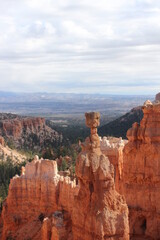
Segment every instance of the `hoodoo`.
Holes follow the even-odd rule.
[[[86,125],[91,128],[91,135],[87,138],[82,146],[82,151],[79,155],[77,159],[76,166],[76,174],[78,178],[80,184],[80,188],[78,196],[75,199],[72,216],[72,222],[73,240],[101,240],[105,239],[120,240],[125,240],[129,239],[128,216],[128,209],[126,203],[124,199],[121,195],[117,193],[115,189],[114,178],[114,167],[110,163],[108,158],[104,155],[102,153],[100,149],[100,141],[99,137],[97,133],[97,126],[99,126],[100,114],[93,112],[91,113],[86,113]]]
[[[35,155],[35,159],[30,163],[27,163],[26,167],[22,169],[21,176],[15,176],[11,181],[8,196],[3,205],[2,217],[3,223],[3,231],[2,240],[10,239],[21,240],[29,239],[34,240],[38,240],[63,239],[62,236],[69,240],[71,229],[70,219],[72,207],[74,203],[74,196],[78,190],[75,181],[71,181],[69,177],[63,177],[58,174],[56,161],[40,159]]]
[[[153,103],[147,100],[142,108],[144,116],[140,124],[136,123],[133,124],[131,129],[128,130],[127,135],[129,142],[125,145],[124,149],[123,170],[120,192],[125,196],[127,203],[129,207],[129,213],[130,231],[131,239],[139,240],[146,239],[152,239],[156,240],[160,239],[160,170],[160,107],[159,94],[157,94],[156,99]]]
[[[115,190],[114,175],[114,168],[107,157],[103,155],[100,149],[100,140],[97,131],[100,117],[99,113],[86,113],[86,125],[91,128],[91,135],[87,138],[82,146],[82,150],[77,159],[76,164],[76,172],[78,180],[78,185],[68,177],[63,177],[58,174],[56,161],[40,159],[36,156],[32,162],[27,164],[25,168],[23,167],[21,176],[15,176],[10,183],[8,196],[3,205],[2,219],[3,221],[3,231],[2,240],[10,239],[21,240],[27,239],[36,240],[103,240],[107,239],[114,240],[129,240],[128,208],[124,198]]]

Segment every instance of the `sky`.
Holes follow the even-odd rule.
[[[160,91],[160,0],[154,0],[60,0],[0,0],[0,91],[29,92],[55,92],[124,94],[154,94]]]

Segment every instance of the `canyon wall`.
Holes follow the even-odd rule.
[[[25,117],[27,118],[22,118],[8,119],[1,121],[1,130],[5,137],[6,136],[12,136],[15,140],[21,137],[23,131],[28,132],[33,131],[31,132],[36,133],[41,130],[45,127],[45,119],[43,118],[38,117],[34,118],[30,117],[32,118]]]
[[[155,102],[146,101],[142,109],[144,114],[143,118],[139,125],[138,123],[134,123],[131,129],[128,130],[127,135],[129,142],[125,145],[124,149],[123,164],[123,168],[122,177],[119,190],[125,197],[129,208],[129,212],[130,232],[131,239],[151,239],[156,240],[160,239],[160,170],[160,108],[159,95],[157,95]]]
[[[97,133],[97,127],[99,124],[99,113],[90,113],[86,114],[86,125],[91,128],[91,134],[82,145],[82,150],[77,159],[76,164],[76,175],[78,179],[78,185],[68,177],[61,176],[57,170],[57,165],[56,161],[40,160],[36,157],[32,162],[27,164],[25,168],[22,168],[22,176],[16,176],[11,180],[8,197],[4,203],[2,215],[3,225],[3,234],[2,239],[5,240],[10,237],[20,240],[30,239],[37,240],[101,240],[105,239],[116,240],[156,240],[160,240],[160,205],[159,201],[160,197],[160,96],[158,93],[154,102],[147,100],[142,108],[144,116],[140,123],[134,123],[127,133],[128,142],[119,138],[108,137],[100,138]],[[128,207],[129,209],[129,225],[128,222]]]
[[[51,144],[62,141],[62,136],[60,135],[55,131],[46,125],[45,120],[44,118],[36,117],[23,117],[16,115],[4,114],[4,119],[1,115],[0,124],[0,135],[4,137],[6,141],[9,145],[13,144],[16,148],[26,148],[30,149],[39,150],[46,146],[48,145],[46,144]]]
[[[35,158],[31,163],[27,163],[26,167],[22,167],[22,171],[21,176],[15,176],[10,183],[8,196],[3,205],[2,217],[3,223],[3,229],[2,240],[10,239],[21,240],[25,240],[29,239],[36,240],[100,240],[108,239],[113,240],[129,240],[128,208],[124,198],[115,190],[114,177],[114,168],[107,157],[100,151],[100,140],[96,130],[99,123],[99,113],[90,113],[86,115],[86,125],[91,128],[91,134],[82,145],[82,151],[78,156],[76,163],[76,173],[78,180],[78,185],[68,177],[61,176],[58,174],[56,161],[46,160]]]

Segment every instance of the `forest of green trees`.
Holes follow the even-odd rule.
[[[3,201],[6,197],[8,193],[8,189],[10,181],[11,178],[17,174],[20,175],[21,169],[21,167],[25,165],[25,162],[24,162],[20,164],[13,164],[13,163],[10,157],[7,157],[7,161],[6,159],[5,162],[1,156],[0,163],[0,211],[2,208],[2,203]]]

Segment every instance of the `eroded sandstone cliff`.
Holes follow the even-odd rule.
[[[57,165],[56,161],[44,160],[43,159],[39,160],[36,156],[35,158],[31,163],[27,163],[26,168],[23,167],[21,176],[16,176],[12,179],[9,187],[9,191],[8,196],[6,200],[3,205],[3,210],[2,214],[3,222],[3,239],[7,239],[7,237],[11,237],[18,240],[31,239],[39,239],[40,234],[43,223],[45,226],[45,221],[43,222],[44,219],[48,219],[48,221],[52,221],[52,217],[56,211],[68,211],[70,215],[70,211],[73,204],[74,196],[76,193],[78,188],[75,183],[76,182],[71,181],[68,177],[64,178],[59,175],[57,171]],[[52,232],[51,227],[49,230],[51,235]]]
[[[133,124],[131,129],[128,130],[127,135],[129,142],[125,145],[124,149],[123,170],[120,192],[125,196],[127,203],[129,207],[129,211],[130,231],[131,239],[151,239],[156,240],[160,239],[160,170],[160,108],[159,95],[157,95],[155,102],[146,101],[142,109],[144,114],[144,116],[140,124],[136,123]]]
[[[62,140],[62,136],[60,135],[45,124],[45,120],[44,118],[36,117],[23,117],[18,115],[1,113],[0,118],[0,135],[4,137],[6,141],[9,145],[14,145],[14,147],[19,148],[32,149],[36,150],[40,150],[44,147],[48,146],[48,144],[53,144]]]
[[[87,126],[91,127],[91,136],[87,138],[83,146],[82,152],[79,154],[76,165],[76,172],[78,179],[78,185],[68,177],[63,177],[58,174],[56,161],[44,160],[39,160],[37,156],[31,163],[27,163],[26,168],[23,167],[21,176],[16,176],[11,180],[8,197],[4,203],[2,215],[3,223],[3,232],[2,239],[12,238],[18,240],[23,240],[27,239],[40,240],[101,240],[107,239],[114,240],[129,240],[128,209],[124,198],[116,192],[114,181],[114,168],[107,157],[103,155],[100,149],[100,141],[97,132],[97,126],[99,123],[99,113],[86,114],[86,120]]]

